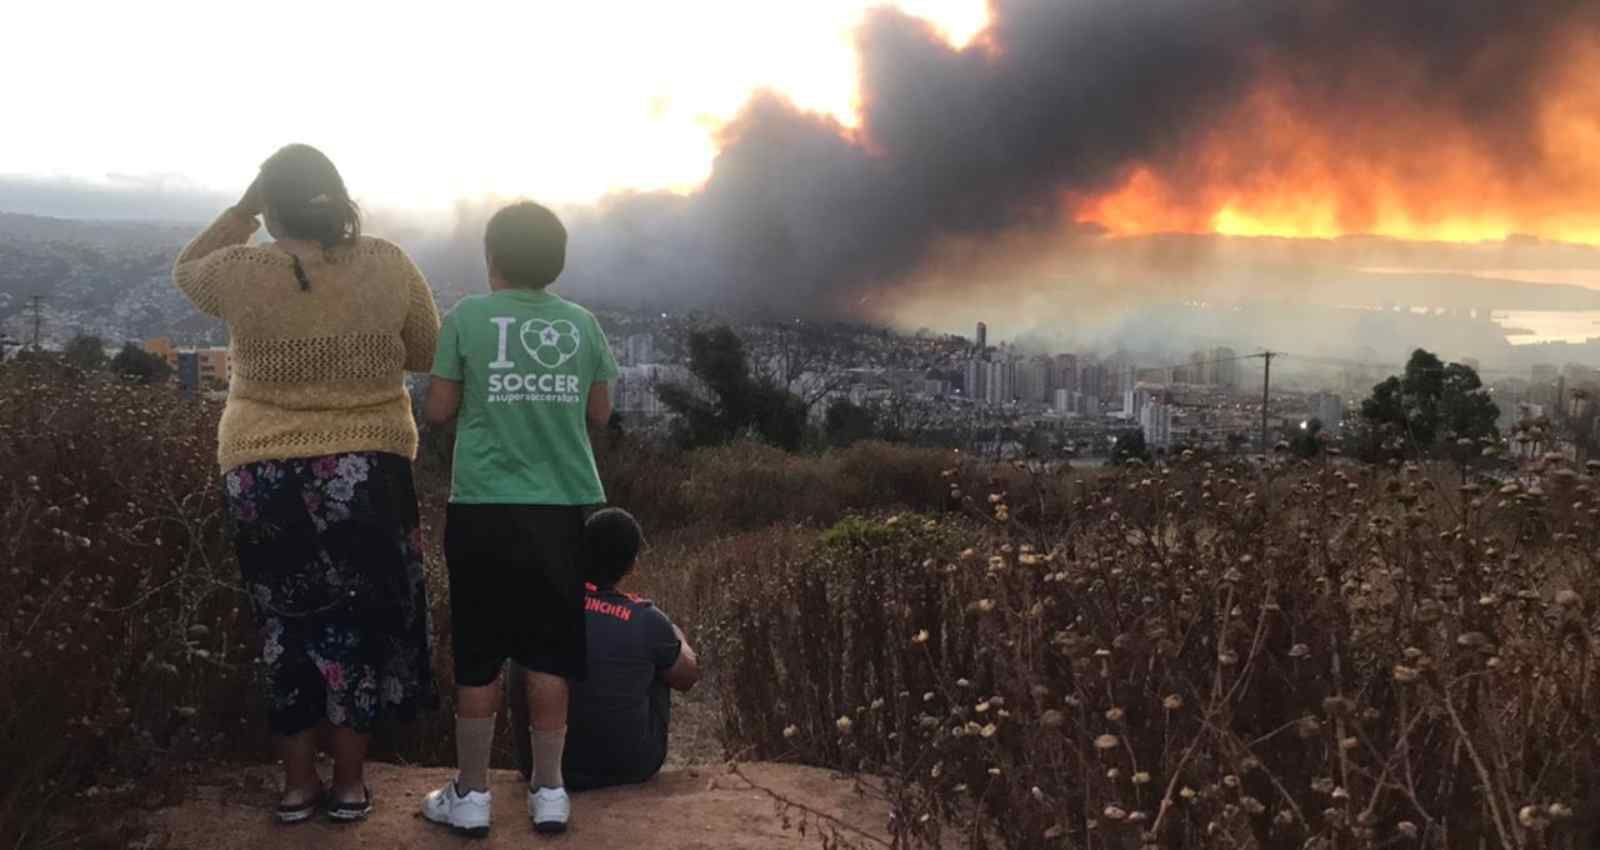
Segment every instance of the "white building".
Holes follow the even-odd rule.
[[[984,398],[987,403],[998,406],[1010,403],[1015,400],[1015,366],[1008,358],[986,363],[987,375]]]
[[[1175,412],[1174,406],[1159,398],[1152,398],[1141,410],[1139,420],[1148,448],[1166,448],[1171,445],[1172,425]]]
[[[656,416],[667,413],[656,392],[659,386],[672,383],[689,383],[690,375],[685,367],[669,365],[647,364],[620,367],[614,393],[614,407],[619,412],[639,416]]]
[[[624,356],[626,365],[634,366],[655,363],[655,356],[653,335],[646,333],[630,335],[626,338]]]

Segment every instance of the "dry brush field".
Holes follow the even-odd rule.
[[[902,847],[1589,847],[1600,762],[1600,702],[1594,692],[1599,496],[1587,471],[1542,463],[1519,484],[1462,484],[1445,469],[1282,463],[1269,478],[1227,459],[1178,458],[1168,467],[1085,472],[967,465],[955,454],[869,444],[820,456],[796,456],[749,444],[685,454],[608,436],[597,447],[611,500],[638,513],[650,539],[638,586],[685,625],[713,672],[702,700],[715,715],[722,759],[784,759],[860,773],[864,790],[888,798]],[[0,846],[124,845],[131,835],[110,818],[93,830],[57,813],[88,808],[134,812],[181,796],[185,775],[206,764],[270,759],[256,688],[251,629],[226,543],[213,456],[217,405],[108,382],[41,381],[15,372],[0,374],[0,599],[0,764]],[[426,722],[381,736],[377,756],[435,763],[449,760],[448,705]],[[447,476],[443,448],[432,440],[417,463],[427,536],[436,548]],[[443,567],[434,548],[430,562],[439,632],[446,630]]]

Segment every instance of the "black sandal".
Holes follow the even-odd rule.
[[[327,794],[327,788],[319,787],[318,791],[300,803],[292,804],[279,803],[275,809],[274,815],[277,821],[282,824],[292,824],[301,823],[311,819],[322,805]]]
[[[372,813],[373,809],[372,797],[370,787],[364,786],[364,800],[352,802],[335,800],[330,797],[327,807],[328,816],[333,821],[346,823],[363,821]]]

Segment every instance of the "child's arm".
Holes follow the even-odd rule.
[[[456,419],[459,410],[462,394],[462,382],[446,379],[434,374],[431,378],[424,406],[424,415],[429,423],[436,426],[447,426]]]
[[[603,427],[608,424],[613,407],[609,389],[609,384],[604,382],[598,382],[591,385],[587,402],[587,416],[589,423],[596,427]]]
[[[680,641],[680,650],[676,662],[662,674],[663,681],[671,688],[681,691],[689,691],[699,681],[701,673],[697,658],[682,630],[674,623],[671,628]]]
[[[456,314],[453,312],[442,321],[437,334],[432,372],[422,414],[429,423],[436,426],[446,426],[455,420],[460,408],[464,375],[459,348]]]
[[[613,408],[609,384],[618,379],[619,370],[603,330],[591,313],[588,317],[589,323],[589,338],[595,341],[590,359],[592,374],[587,403],[587,418],[590,424],[597,428],[608,426]]]
[[[430,287],[421,272],[409,258],[397,249],[400,274],[410,294],[410,306],[402,328],[401,336],[406,351],[404,368],[411,372],[428,372],[434,362],[440,326],[440,318]]]

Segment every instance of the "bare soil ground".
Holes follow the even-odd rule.
[[[261,848],[428,850],[443,848],[581,847],[587,850],[629,850],[645,847],[667,850],[731,850],[818,847],[826,824],[811,817],[802,836],[799,826],[804,814],[795,808],[784,811],[778,800],[783,797],[834,817],[850,845],[871,846],[868,836],[886,842],[887,809],[881,801],[859,792],[854,781],[818,769],[776,764],[745,764],[732,774],[725,766],[670,769],[645,785],[575,794],[572,826],[564,836],[548,838],[533,834],[526,812],[524,787],[514,771],[494,771],[494,825],[488,839],[460,838],[418,814],[421,797],[454,775],[446,768],[416,768],[377,763],[368,766],[377,809],[369,821],[355,825],[335,825],[323,819],[292,826],[275,825],[271,816],[277,779],[273,767],[251,767],[191,789],[186,802],[152,814],[150,845],[173,850],[254,850]]]

